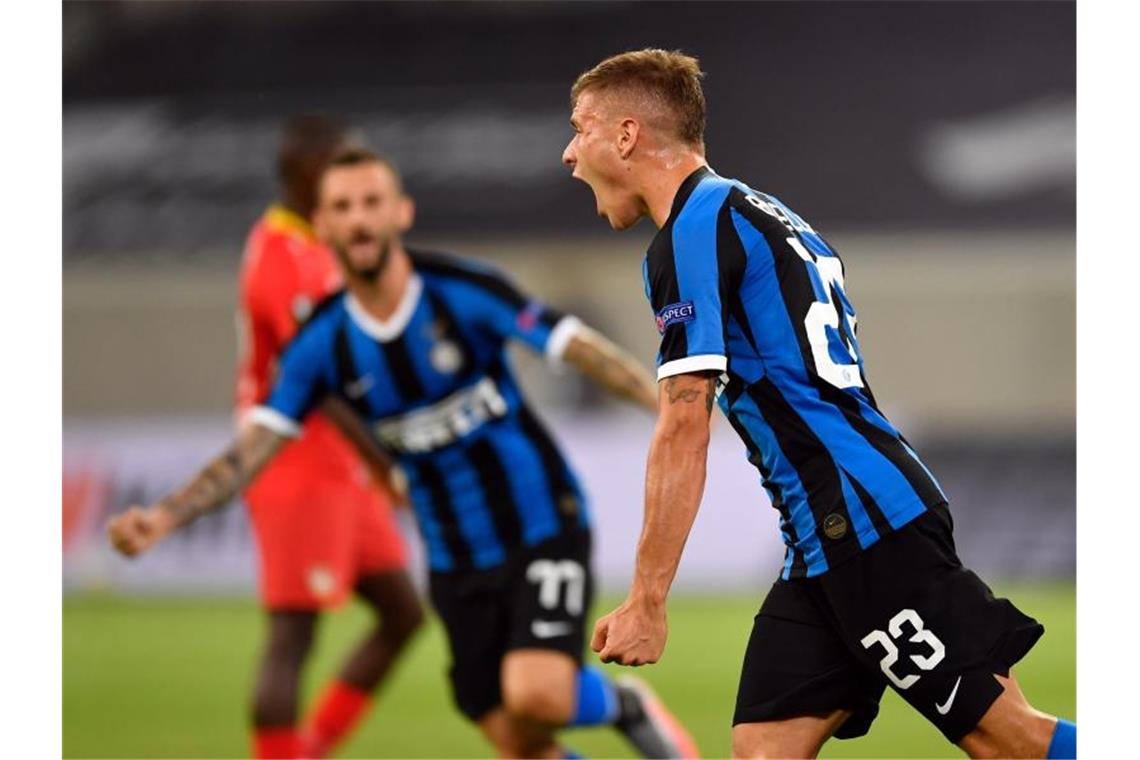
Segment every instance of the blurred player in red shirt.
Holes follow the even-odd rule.
[[[422,607],[406,572],[407,555],[387,497],[387,464],[346,408],[325,407],[327,413],[310,416],[299,439],[287,445],[244,492],[260,550],[260,596],[269,616],[269,631],[253,696],[254,752],[258,758],[323,757],[356,725],[391,666],[423,619]],[[343,127],[323,117],[305,116],[286,123],[278,156],[280,202],[270,207],[252,229],[243,256],[240,289],[240,330],[243,334],[236,395],[238,415],[264,401],[272,385],[276,359],[301,324],[324,297],[342,286],[335,256],[318,242],[307,221],[315,203],[315,184],[328,157],[345,139]],[[326,686],[302,727],[296,723],[300,675],[311,646],[319,611],[342,603],[353,590],[376,612],[379,622],[351,654],[336,678]]]

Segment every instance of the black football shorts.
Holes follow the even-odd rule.
[[[451,653],[450,677],[454,700],[462,713],[475,722],[502,702],[500,680],[503,657],[510,651],[520,649],[547,649],[566,653],[580,664],[582,660],[586,621],[593,600],[594,584],[590,566],[591,534],[585,528],[564,533],[518,552],[500,566],[486,570],[430,574],[430,597],[446,629]]]
[[[839,739],[865,735],[876,716],[883,690],[889,685],[955,744],[973,729],[1003,689],[993,674],[1003,675],[1030,650],[1045,630],[1039,623],[993,593],[977,575],[962,566],[953,543],[951,517],[945,504],[931,509],[851,559],[817,577],[776,581],[758,612],[745,655],[734,716],[734,725],[851,710],[852,714],[834,735]]]

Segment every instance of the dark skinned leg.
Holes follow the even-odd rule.
[[[253,723],[258,728],[291,726],[296,723],[300,678],[304,663],[313,643],[318,615],[313,611],[289,610],[270,610],[268,641],[262,656],[253,698]]]

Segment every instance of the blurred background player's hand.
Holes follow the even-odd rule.
[[[109,521],[107,527],[108,535],[112,545],[118,552],[128,557],[133,557],[148,550],[173,530],[175,526],[174,518],[170,513],[160,507],[145,508],[138,506],[132,506]]]

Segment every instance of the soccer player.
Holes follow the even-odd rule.
[[[713,172],[704,156],[705,104],[697,59],[650,48],[610,57],[581,75],[571,89],[573,136],[563,154],[563,162],[594,191],[599,215],[620,231],[649,216],[658,229],[642,269],[661,340],[658,358],[659,415],[648,458],[644,523],[627,600],[597,622],[591,646],[604,660],[634,666],[658,661],[666,642],[666,598],[704,489],[710,410],[717,403],[745,444],[777,511],[787,550],[782,571],[759,610],[745,655],[733,722],[733,754],[740,757],[810,757],[831,737],[848,738],[867,733],[887,684],[972,757],[1075,757],[1075,725],[1037,711],[1026,701],[1011,670],[1043,633],[1042,626],[992,591],[956,557],[947,498],[917,454],[879,410],[867,381],[842,265],[835,252],[809,223],[775,198]]]
[[[345,428],[360,445],[362,439],[352,426],[352,418],[329,408],[332,417],[318,412],[309,416],[295,441],[286,446],[246,489],[245,496],[260,552],[260,596],[270,621],[253,697],[254,755],[260,758],[321,757],[332,750],[362,718],[373,695],[423,619],[422,605],[406,572],[407,556],[390,504],[381,495],[385,461],[366,445],[373,476],[339,428]],[[236,395],[240,421],[268,397],[278,357],[316,304],[343,285],[335,255],[318,241],[308,221],[315,204],[316,185],[324,164],[346,139],[342,125],[321,116],[301,116],[286,123],[277,155],[280,201],[269,208],[250,233],[243,258],[240,286],[240,326],[243,336]],[[300,675],[311,648],[319,611],[341,604],[353,591],[377,614],[378,622],[350,655],[337,677],[325,687],[307,721],[296,725]]]
[[[452,657],[450,675],[455,702],[504,757],[559,757],[567,755],[554,736],[559,727],[613,724],[647,757],[695,756],[693,742],[643,683],[612,683],[598,668],[582,666],[586,616],[593,594],[590,519],[578,480],[518,388],[506,361],[505,342],[513,338],[554,360],[564,359],[614,394],[656,411],[655,388],[648,372],[597,332],[525,295],[493,269],[441,255],[405,249],[401,236],[411,228],[414,208],[393,165],[359,146],[333,157],[320,182],[314,228],[339,257],[348,288],[320,304],[283,355],[273,390],[231,447],[180,490],[148,509],[133,508],[111,523],[111,540],[123,553],[137,554],[188,521],[225,503],[240,486],[269,462],[324,397],[337,396],[353,407],[404,471],[430,564],[430,595],[448,633]]]

